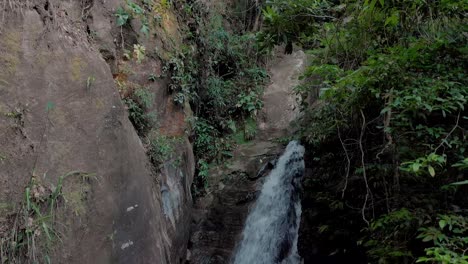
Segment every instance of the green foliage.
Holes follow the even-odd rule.
[[[461,218],[461,213],[452,209],[465,205],[468,201],[462,194],[465,187],[466,177],[467,137],[466,133],[468,82],[466,72],[467,44],[466,25],[466,1],[432,1],[392,0],[340,1],[303,1],[276,0],[269,1],[264,13],[266,28],[259,39],[267,50],[270,44],[294,42],[310,50],[311,64],[302,77],[304,83],[295,89],[302,98],[303,118],[301,128],[302,136],[322,160],[317,162],[329,169],[325,172],[327,184],[341,188],[324,187],[328,197],[340,197],[346,204],[361,204],[361,209],[349,214],[362,221],[362,242],[370,259],[380,263],[404,263],[418,259],[430,262],[463,263],[464,253],[455,249],[450,242],[435,244],[435,248],[426,249],[427,256],[422,257],[414,245],[422,246],[415,239],[417,230],[429,224],[437,213],[447,213]],[[310,107],[308,98],[312,94],[319,94],[319,102]],[[317,224],[339,228],[341,223],[331,220]],[[330,160],[346,160],[342,170],[336,171],[337,163]]]
[[[86,87],[87,91],[90,91],[91,87],[95,81],[95,77],[94,76],[90,76],[87,78]]]
[[[209,165],[205,160],[201,159],[198,162],[198,166],[199,170],[198,174],[198,178],[202,181],[204,189],[206,189],[208,186],[208,178],[210,166]]]
[[[150,128],[156,125],[156,117],[154,113],[149,111],[153,104],[154,98],[154,94],[147,89],[142,87],[140,87],[135,90],[130,95],[123,99],[124,103],[125,103],[128,110],[130,120],[140,135],[142,135],[149,131]]]
[[[250,91],[249,93],[243,93],[238,95],[238,102],[236,105],[237,107],[242,109],[244,111],[251,114],[253,116],[255,116],[258,110],[260,110],[263,106],[263,102],[260,97],[259,94],[254,91]]]
[[[148,151],[148,155],[151,161],[156,168],[159,168],[163,163],[171,158],[174,153],[176,143],[178,139],[167,136],[161,134],[155,130],[154,130],[149,133],[148,138],[149,144]]]
[[[245,140],[250,140],[254,138],[255,138],[257,131],[257,126],[256,122],[254,118],[251,117],[246,119],[244,123],[244,136]]]
[[[145,19],[142,23],[142,25],[140,29],[140,32],[146,35],[147,37],[149,34],[149,32],[150,30],[148,22]]]
[[[206,187],[204,178],[207,164],[216,164],[231,156],[232,142],[232,134],[237,132],[237,127],[242,128],[243,137],[252,139],[256,132],[255,114],[262,106],[261,96],[267,77],[266,70],[260,66],[261,57],[258,53],[258,47],[254,33],[238,33],[224,28],[225,22],[221,15],[212,13],[201,1],[172,1],[168,0],[158,1],[146,0],[136,1],[126,0],[124,5],[118,8],[115,16],[122,31],[128,26],[133,19],[138,19],[141,25],[140,33],[147,35],[166,18],[165,14],[172,5],[179,13],[181,19],[189,22],[186,34],[185,45],[171,55],[164,65],[162,76],[149,75],[148,80],[154,82],[159,78],[169,77],[168,91],[178,107],[190,106],[196,116],[192,121],[195,154],[197,159],[196,172],[201,181],[194,180],[200,190]],[[148,144],[148,154],[157,168],[166,160],[171,158],[165,154],[172,151],[169,144],[164,143],[170,139],[151,131],[155,127],[152,109],[153,96],[145,87],[121,87],[121,93],[128,110],[130,120],[140,135],[146,139]],[[136,43],[132,48],[126,48],[124,55],[127,59],[133,58],[138,63],[142,63],[148,55],[145,46]],[[121,86],[133,85],[121,83]]]
[[[258,130],[256,120],[252,117],[250,117],[245,120],[244,121],[239,123],[238,126],[242,129],[237,129],[237,127],[236,126],[236,131],[233,132],[235,133],[231,136],[233,141],[237,144],[245,144],[254,139],[256,135]]]
[[[432,242],[434,246],[425,249],[426,256],[420,257],[418,258],[417,263],[421,262],[438,263],[468,263],[468,256],[466,253],[468,246],[468,218],[458,215],[439,215],[438,227],[420,228],[421,233],[417,236],[424,242]]]
[[[135,43],[133,52],[135,59],[136,57],[137,63],[141,63],[142,61],[145,57],[146,48],[143,46],[139,44],[136,44]]]
[[[209,172],[212,166],[212,164],[210,164],[206,161],[203,159],[199,159],[197,163],[197,177],[195,177],[193,186],[192,190],[195,196],[200,196],[204,194],[206,190],[209,186]]]
[[[198,161],[196,165],[196,175],[193,188],[196,194],[202,194],[207,182],[208,164],[215,165],[232,156],[231,152],[235,139],[235,135],[241,131],[242,135],[251,138],[255,136],[256,128],[255,115],[262,106],[261,97],[268,73],[260,65],[261,57],[258,51],[255,35],[248,33],[240,33],[224,28],[225,22],[221,15],[212,13],[201,1],[190,1],[188,2],[173,2],[174,6],[179,10],[184,12],[180,15],[190,22],[189,30],[186,34],[187,46],[184,46],[170,57],[163,67],[163,74],[170,78],[169,91],[178,106],[183,107],[190,106],[196,116],[190,121],[193,135],[194,152]]]
[[[411,238],[416,234],[418,222],[422,222],[424,220],[415,212],[411,212],[406,208],[402,208],[384,215],[372,222],[368,229],[370,234],[370,238],[364,238],[364,246],[368,249],[367,253],[371,258],[383,263],[404,262],[404,259],[408,260],[412,258],[412,252],[407,248]]]
[[[52,111],[55,107],[55,104],[52,102],[48,101],[46,105],[46,110],[44,110],[48,113]]]
[[[116,12],[115,15],[117,19],[117,26],[123,26],[127,24],[131,18],[131,15],[126,10],[121,7],[119,7]]]
[[[210,77],[207,81],[207,100],[214,112],[221,110],[229,106],[229,103],[233,101],[232,96],[233,98],[235,90],[234,84],[231,80],[225,81],[219,77]]]
[[[131,20],[135,18],[140,20],[141,24],[140,32],[147,36],[149,36],[151,28],[150,24],[159,24],[161,19],[161,15],[169,6],[168,1],[159,1],[143,0],[142,6],[130,0],[127,0],[124,7],[119,7],[114,15],[116,18],[116,23],[118,27],[123,27],[129,24]]]
[[[197,99],[197,92],[199,84],[197,81],[199,66],[193,58],[193,54],[191,50],[187,49],[177,55],[172,57],[166,64],[163,69],[165,73],[170,72],[171,82],[169,86],[170,90],[175,93],[174,97],[174,101],[180,105],[184,105],[185,101],[189,102]]]
[[[154,74],[150,74],[148,78],[149,81],[154,82],[159,78],[161,77]]]
[[[468,158],[464,158],[464,159],[452,165],[452,167],[455,167],[461,169],[459,170],[463,170],[468,169]]]
[[[211,160],[216,158],[218,155],[219,143],[218,136],[219,138],[218,132],[213,126],[208,123],[208,121],[200,118],[197,118],[195,121],[194,128],[193,128],[196,135],[196,138],[194,142],[194,147],[196,150],[195,152],[201,157],[206,157]]]
[[[202,81],[201,86],[207,89],[199,92],[200,101],[204,102],[198,107],[215,123],[222,124],[226,120],[232,119],[233,116],[239,119],[243,117],[255,115],[256,111],[262,107],[261,102],[261,96],[267,76],[265,70],[257,65],[257,60],[258,56],[256,50],[255,37],[249,34],[243,35],[238,35],[230,33],[223,29],[220,22],[220,18],[214,17],[211,21],[208,31],[201,37],[208,53],[207,64],[204,69],[208,72],[208,78]]]
[[[443,168],[446,161],[446,159],[445,155],[439,155],[435,153],[431,153],[426,157],[421,157],[413,161],[406,162],[402,163],[401,169],[404,171],[413,173],[418,174],[420,174],[422,170],[426,170],[432,178],[436,175],[435,168],[434,168],[436,165]]]
[[[148,109],[152,107],[154,99],[154,94],[149,91],[148,89],[144,88],[139,88],[134,91],[134,95],[139,104],[145,109]]]
[[[319,27],[316,21],[328,20],[334,18],[324,13],[330,6],[329,1],[305,0],[270,0],[263,11],[264,23],[264,30],[258,36],[259,43],[261,48],[269,51],[275,45],[287,44],[290,45],[294,42],[308,47],[310,40],[306,37],[312,35],[317,31]]]
[[[181,51],[171,57],[164,67],[164,72],[170,76],[171,82],[169,89],[173,94],[174,101],[183,107],[188,102],[196,115],[192,125],[195,136],[194,145],[194,150],[198,159],[210,164],[217,163],[230,156],[232,137],[231,133],[238,133],[237,127],[248,127],[248,137],[253,137],[256,130],[250,121],[248,126],[244,125],[245,121],[254,119],[257,112],[262,106],[261,96],[267,76],[265,69],[259,66],[255,37],[252,33],[242,35],[226,31],[223,26],[223,17],[216,15],[203,13],[202,9],[194,3],[184,7],[188,15],[196,17],[192,18],[197,24],[199,33],[191,36],[198,47],[198,53],[194,53],[193,46],[183,47]],[[202,163],[197,163],[197,171],[203,170]],[[208,16],[207,23],[199,19],[201,16]],[[252,122],[256,128],[256,121]],[[203,184],[198,187],[203,189]]]
[[[0,257],[3,263],[27,263],[31,262],[44,263],[50,263],[50,256],[54,243],[60,240],[60,235],[56,228],[56,212],[63,199],[63,184],[66,179],[73,176],[80,177],[83,181],[88,179],[93,175],[76,171],[73,171],[59,177],[58,181],[55,187],[49,188],[41,182],[41,177],[33,175],[30,182],[25,190],[24,199],[16,215],[16,219],[7,236],[1,239],[0,250]]]
[[[137,4],[129,0],[127,0],[127,7],[131,12],[132,13],[136,15],[140,15],[144,14],[144,9]]]

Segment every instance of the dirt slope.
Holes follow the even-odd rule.
[[[298,117],[299,111],[297,100],[293,90],[299,83],[298,78],[303,71],[306,65],[306,56],[303,51],[299,50],[294,52],[290,55],[282,54],[280,48],[277,52],[277,57],[270,62],[269,73],[270,71],[270,84],[265,90],[263,99],[264,103],[264,108],[261,114],[261,120],[259,126],[264,135],[258,138],[274,138],[286,133],[290,126],[290,122]]]

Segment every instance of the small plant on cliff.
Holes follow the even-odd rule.
[[[94,76],[90,76],[87,78],[86,85],[86,90],[89,91],[91,90],[91,88],[93,85],[95,81],[95,77]]]
[[[131,18],[131,15],[126,10],[121,7],[119,7],[116,12],[115,15],[115,16],[117,19],[117,26],[121,27],[127,24]]]
[[[139,44],[135,44],[133,48],[133,52],[134,56],[136,59],[137,63],[141,63],[142,61],[145,57],[146,48],[144,46]]]
[[[200,195],[209,187],[208,178],[209,174],[210,166],[204,159],[200,159],[197,164],[197,168],[198,172],[197,177],[195,177],[195,181],[193,191],[195,195],[195,196]]]
[[[148,154],[152,163],[156,168],[160,168],[164,162],[172,158],[175,150],[175,146],[178,142],[177,138],[167,136],[162,134],[156,130],[152,130],[148,136],[149,147],[148,145]]]
[[[25,190],[24,196],[24,200],[16,214],[12,227],[6,237],[2,237],[0,248],[1,249],[0,260],[4,263],[51,263],[49,255],[54,242],[60,240],[59,233],[55,230],[56,220],[56,210],[63,200],[63,184],[66,179],[73,176],[80,177],[83,179],[90,177],[90,174],[74,171],[59,177],[56,187],[48,188],[41,182],[41,178],[33,174],[30,182]]]
[[[152,75],[151,73],[148,77],[148,80],[152,82],[156,82],[156,80],[159,80],[157,79],[161,77],[159,76],[158,76],[152,73]]]
[[[145,134],[149,129],[155,125],[157,121],[156,117],[154,113],[149,111],[152,106],[154,98],[154,94],[144,87],[140,87],[135,90],[123,100],[128,110],[130,120],[140,135]]]
[[[119,7],[114,15],[117,19],[116,24],[121,28],[129,24],[130,20],[137,17],[141,21],[141,25],[140,32],[149,37],[150,26],[148,17],[150,12],[152,9],[149,3],[148,3],[143,7],[139,5],[132,1],[128,0],[126,4],[125,8]]]
[[[134,2],[129,0],[127,0],[127,8],[132,11],[131,12],[137,16],[139,15],[143,15],[145,11],[143,8]]]
[[[163,69],[164,73],[170,73],[171,82],[169,86],[170,91],[174,93],[174,101],[180,105],[184,105],[185,102],[193,102],[197,97],[197,90],[199,85],[197,80],[198,70],[199,66],[193,58],[192,50],[186,49],[184,51],[172,56],[166,64]]]

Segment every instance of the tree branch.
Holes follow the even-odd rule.
[[[458,126],[461,113],[461,111],[459,111],[457,118],[456,123],[455,125],[442,141],[436,148],[434,151],[435,154],[439,148],[443,146],[444,142],[445,144],[447,139],[448,139]]]
[[[351,161],[344,143],[341,137],[341,135],[339,126],[337,126],[338,136],[344,151],[346,156],[347,162],[347,166],[345,178],[345,184],[342,191],[342,198],[344,198],[345,192],[347,188],[349,175],[350,169]]]
[[[365,221],[368,226],[370,225],[369,221],[366,219],[365,212],[367,205],[368,200],[371,195],[371,192],[368,183],[368,181],[366,173],[365,160],[365,156],[363,147],[362,142],[365,131],[366,125],[366,118],[361,108],[360,111],[362,118],[362,126],[359,141],[359,146],[361,153],[361,163],[363,171],[363,175],[366,187],[366,194],[364,203],[361,212],[363,220]]]

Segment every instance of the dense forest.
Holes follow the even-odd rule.
[[[313,177],[307,179],[304,192],[305,200],[321,208],[318,216],[308,218],[317,225],[317,240],[329,242],[329,254],[341,249],[338,241],[350,241],[364,251],[369,263],[411,263],[415,262],[444,263],[468,263],[467,136],[468,121],[467,102],[467,2],[454,0],[427,1],[423,0],[375,0],[327,1],[305,0],[273,0],[267,2],[263,11],[264,29],[258,36],[261,46],[266,49],[274,45],[285,44],[288,50],[295,44],[308,51],[311,58],[310,66],[303,76],[303,84],[295,89],[302,97],[303,116],[300,125],[300,138],[307,142],[315,172]],[[320,92],[319,100],[310,105],[308,98],[315,96],[318,88]]]

